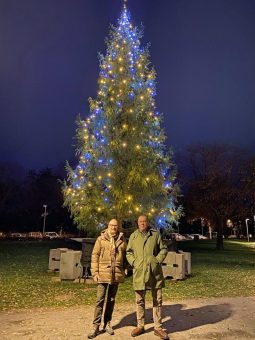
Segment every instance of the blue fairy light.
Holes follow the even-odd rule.
[[[165,182],[164,184],[165,188],[170,188],[171,187],[171,183],[169,182]]]
[[[89,160],[93,158],[92,157],[91,153],[87,152],[86,154],[85,152],[85,159]]]

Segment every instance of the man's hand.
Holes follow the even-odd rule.
[[[97,274],[93,276],[93,280],[96,282],[98,282],[98,275]]]

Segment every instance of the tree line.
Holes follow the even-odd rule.
[[[252,151],[238,147],[224,144],[197,144],[188,146],[185,150],[175,155],[178,169],[178,176],[177,181],[181,185],[182,194],[180,201],[184,208],[185,216],[181,221],[179,229],[186,226],[192,222],[198,220],[202,221],[208,227],[217,232],[217,248],[223,248],[223,235],[227,226],[227,221],[231,221],[232,227],[244,224],[245,219],[249,218],[251,234],[253,230],[252,226],[255,213],[255,156]],[[66,208],[63,207],[62,181],[66,175],[63,167],[60,171],[47,168],[40,170],[31,170],[27,172],[16,164],[0,164],[0,230],[4,232],[17,231],[24,232],[42,230],[42,223],[43,205],[47,204],[48,213],[47,220],[47,229],[59,231],[61,228],[66,231],[74,231],[75,227]]]
[[[42,231],[44,206],[47,205],[47,213],[48,211],[46,226],[47,230],[56,231],[64,230],[68,232],[75,230],[74,226],[67,210],[63,206],[63,197],[61,187],[61,179],[63,179],[63,172],[47,168],[40,170],[30,170],[27,172],[16,164],[0,164],[0,230],[6,233],[16,231],[21,232],[38,231]]]
[[[254,231],[255,199],[255,156],[252,151],[235,146],[223,144],[196,144],[188,147],[183,153],[179,155],[178,163],[179,167],[179,180],[183,189],[183,204],[185,208],[186,218],[190,221],[201,219],[208,227],[217,232],[217,249],[223,249],[223,235],[227,226],[244,229],[245,219],[249,218],[250,230]]]

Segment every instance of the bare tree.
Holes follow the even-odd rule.
[[[215,145],[193,145],[189,147],[180,167],[180,171],[184,180],[185,187],[184,192],[186,200],[187,211],[186,212],[189,219],[205,218],[217,233],[217,249],[224,249],[223,238],[223,232],[227,219],[239,219],[243,214],[243,207],[242,203],[243,197],[242,165],[246,156],[245,152],[236,147],[225,145],[213,144]]]

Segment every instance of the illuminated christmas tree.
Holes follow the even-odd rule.
[[[90,114],[86,120],[79,119],[77,133],[77,152],[79,156],[79,164],[74,170],[68,165],[68,178],[64,186],[65,205],[69,208],[76,224],[80,228],[89,231],[99,227],[115,216],[122,221],[133,221],[140,213],[145,214],[159,226],[176,221],[181,212],[181,208],[176,208],[176,198],[178,194],[178,187],[175,183],[175,168],[172,162],[172,154],[165,146],[165,136],[162,126],[162,116],[157,110],[155,104],[156,89],[155,84],[155,71],[150,65],[148,49],[140,46],[141,32],[131,24],[130,15],[125,4],[116,28],[112,28],[107,45],[107,51],[105,56],[100,55],[100,74],[98,82],[98,93],[96,99],[90,99]]]

